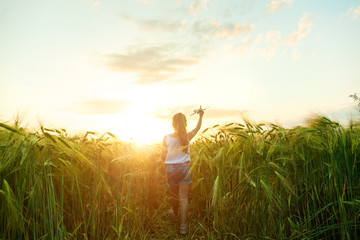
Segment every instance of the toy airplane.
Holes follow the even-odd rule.
[[[209,108],[202,109],[201,104],[199,109],[197,109],[193,110],[193,114],[192,112],[191,116],[195,114],[197,114],[201,111],[200,110],[206,111],[205,110]]]

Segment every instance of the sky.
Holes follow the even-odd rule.
[[[112,132],[121,139],[144,143],[160,141],[165,134],[172,131],[171,116],[180,111],[187,115],[189,131],[196,126],[197,116],[191,113],[201,105],[206,108],[202,129],[217,124],[240,122],[244,115],[257,122],[273,122],[288,127],[297,126],[314,114],[323,114],[337,121],[345,123],[359,115],[350,94],[360,93],[360,0],[192,0],[31,0],[1,0],[0,8],[0,121],[11,123],[16,115],[21,115],[25,125],[36,130],[41,124],[49,128],[63,128],[75,133],[85,131]]]

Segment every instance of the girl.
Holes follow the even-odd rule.
[[[161,157],[164,161],[166,167],[167,183],[170,187],[171,195],[171,202],[174,213],[176,216],[180,211],[180,234],[187,234],[187,221],[188,199],[189,185],[191,182],[190,165],[189,167],[190,157],[190,141],[197,133],[201,127],[204,110],[200,108],[200,109],[196,111],[199,115],[199,119],[195,128],[191,132],[187,132],[187,123],[185,115],[181,113],[178,113],[173,116],[172,121],[173,127],[175,132],[171,134],[166,135],[163,140],[163,145]]]

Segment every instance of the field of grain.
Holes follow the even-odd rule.
[[[192,144],[191,151],[192,158],[191,169],[193,181],[189,197],[189,220],[190,230],[187,239],[360,239],[360,122],[352,122],[346,127],[321,116],[310,119],[307,126],[286,129],[274,124],[259,124],[248,121],[209,128]],[[67,133],[65,129],[47,129],[43,127],[37,132],[29,131],[17,122],[13,124],[0,123],[0,239],[181,239],[176,222],[167,216],[167,211],[170,207],[164,167],[160,157],[161,145],[142,146],[120,141],[111,133],[100,134],[89,132],[83,135],[73,136]]]

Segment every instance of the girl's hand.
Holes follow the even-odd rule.
[[[198,111],[199,116],[202,117],[204,114],[204,108],[203,110],[200,106],[200,109]]]
[[[194,111],[191,115],[197,114],[201,115],[199,116],[202,117],[204,113],[204,111],[207,109],[202,109],[201,105],[200,104],[200,108],[195,110]]]

